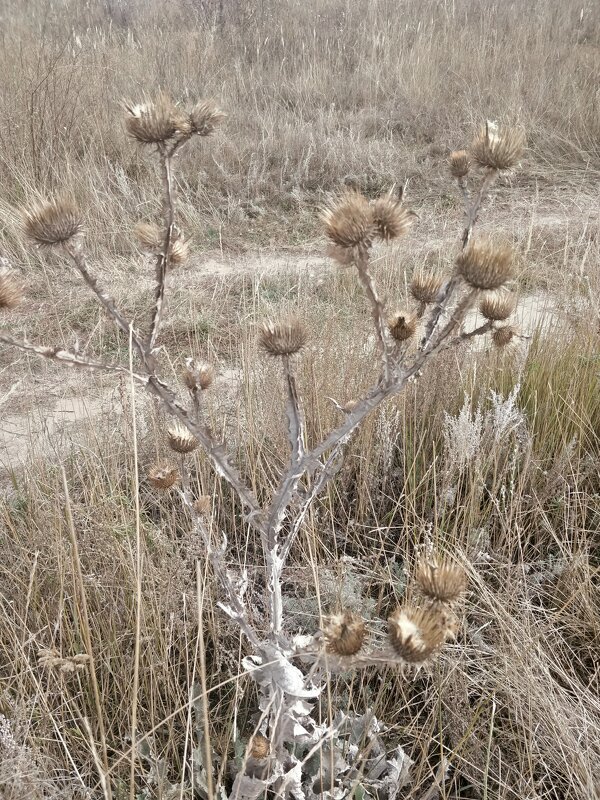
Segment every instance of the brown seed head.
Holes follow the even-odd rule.
[[[325,227],[325,233],[333,244],[342,250],[366,249],[371,246],[373,237],[376,232],[373,213],[373,209],[366,198],[358,191],[350,190],[345,192],[329,206],[323,210],[321,217]]]
[[[212,499],[210,495],[201,495],[193,504],[195,512],[202,516],[206,516],[210,514],[212,509]]]
[[[260,734],[255,734],[250,741],[250,756],[255,759],[260,760],[267,758],[270,752],[270,742],[266,737]]]
[[[473,241],[461,252],[456,261],[457,271],[471,287],[483,290],[497,290],[513,277],[513,252],[510,246],[488,240]]]
[[[436,301],[444,282],[444,278],[436,274],[418,274],[413,276],[410,286],[412,297],[420,303],[429,304]]]
[[[208,389],[213,382],[215,376],[214,369],[211,365],[191,358],[186,358],[186,366],[182,374],[183,382],[190,391],[203,390]]]
[[[415,608],[409,607],[399,608],[388,618],[388,629],[390,642],[396,653],[405,661],[412,664],[421,663],[427,660],[445,641],[445,616],[435,608]]]
[[[22,298],[22,288],[20,283],[17,279],[16,274],[10,268],[0,267],[0,309],[12,310],[19,304]]]
[[[449,161],[450,172],[452,176],[458,179],[465,177],[468,173],[470,168],[470,162],[468,157],[468,153],[464,150],[456,151],[451,153]]]
[[[345,610],[328,618],[323,630],[328,652],[341,656],[351,656],[359,652],[363,645],[366,637],[366,629],[364,621],[361,617],[349,610]]]
[[[481,166],[497,170],[507,170],[516,166],[523,153],[525,145],[525,139],[524,132],[511,127],[499,132],[497,125],[488,122],[481,129],[471,146],[471,154],[475,161]]]
[[[419,564],[415,575],[415,579],[422,593],[431,600],[443,603],[451,604],[457,600],[464,594],[467,584],[466,574],[462,567],[444,561],[440,564],[425,562]]]
[[[406,233],[414,221],[415,217],[414,212],[409,211],[402,207],[401,203],[391,193],[379,198],[372,204],[372,211],[376,234],[383,240],[386,241],[397,238]]]
[[[518,332],[514,326],[507,325],[495,329],[492,334],[492,340],[495,346],[499,348],[505,347],[511,343]]]
[[[83,226],[79,210],[73,201],[67,198],[61,198],[48,202],[43,202],[35,204],[23,212],[23,229],[26,235],[39,246],[50,246],[64,243],[82,234]]]
[[[516,299],[513,293],[505,292],[487,295],[482,301],[479,308],[483,317],[491,321],[503,321],[509,318],[515,310],[516,306]]]
[[[415,314],[408,312],[399,312],[388,320],[388,326],[393,338],[399,341],[405,341],[412,337],[415,333],[418,325],[418,319]]]
[[[183,425],[177,421],[167,432],[167,436],[169,445],[172,450],[178,453],[184,454],[189,453],[196,449],[199,443],[196,437]]]
[[[189,243],[180,236],[171,242],[169,257],[169,263],[173,266],[177,266],[185,262],[189,255]]]
[[[150,223],[138,222],[134,228],[134,234],[142,249],[147,252],[155,254],[160,252],[163,246],[163,233],[157,225]]]
[[[207,136],[213,133],[217,126],[222,123],[227,116],[212,100],[205,100],[199,102],[194,106],[189,115],[189,122],[192,133],[201,136]]]
[[[125,123],[128,133],[142,144],[159,144],[191,133],[189,117],[179,109],[168,95],[161,92],[155,100],[138,104],[124,103],[127,114]]]
[[[159,463],[150,468],[148,475],[148,479],[151,485],[157,489],[166,490],[172,487],[178,482],[180,477],[178,469],[171,464],[167,463]]]
[[[259,336],[259,342],[262,348],[269,354],[275,356],[291,355],[298,352],[305,344],[307,339],[307,333],[303,323],[294,317],[277,321],[267,321],[263,323]]]

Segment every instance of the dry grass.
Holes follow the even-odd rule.
[[[372,416],[352,441],[339,479],[315,505],[286,574],[288,612],[307,633],[345,596],[353,597],[375,632],[405,591],[406,576],[423,548],[449,549],[469,567],[470,593],[459,638],[433,667],[404,682],[393,671],[339,677],[330,684],[331,697],[360,713],[371,707],[415,761],[411,799],[427,798],[440,763],[449,765],[439,798],[588,800],[600,792],[600,595],[600,424],[598,270],[600,255],[590,184],[600,175],[600,124],[595,96],[600,56],[599,12],[571,3],[535,0],[522,12],[507,2],[405,2],[333,2],[228,4],[221,18],[218,3],[156,2],[39,4],[25,17],[18,0],[6,0],[3,11],[13,30],[0,56],[7,85],[0,103],[0,207],[6,220],[1,246],[29,275],[27,305],[7,319],[9,327],[71,346],[81,335],[94,353],[127,353],[127,343],[89,303],[59,257],[47,265],[21,248],[13,209],[34,191],[70,190],[82,204],[99,273],[128,311],[141,314],[150,293],[149,264],[131,256],[130,234],[136,220],[156,213],[156,174],[118,127],[115,99],[166,86],[177,96],[215,94],[230,114],[213,147],[184,155],[178,172],[184,227],[195,247],[225,250],[275,242],[314,248],[315,205],[350,174],[372,193],[410,177],[410,193],[423,204],[422,219],[409,240],[376,260],[375,273],[385,294],[403,305],[410,276],[424,266],[445,266],[455,257],[448,240],[459,228],[460,212],[444,173],[448,146],[461,146],[473,122],[512,114],[528,130],[529,148],[525,177],[512,178],[492,217],[519,248],[521,292],[548,290],[555,308],[552,327],[504,355],[478,350],[462,360],[448,352],[413,387]],[[231,755],[234,726],[245,742],[253,730],[254,688],[240,673],[239,656],[245,645],[217,608],[218,591],[178,504],[142,481],[136,510],[131,396],[125,381],[112,411],[90,419],[75,445],[12,472],[0,505],[0,794],[8,800],[76,798],[102,797],[93,747],[104,731],[116,799],[129,797],[129,747],[137,603],[136,523],[140,525],[143,566],[137,729],[172,783],[183,779],[196,733],[188,699],[200,671],[199,638],[205,643],[212,743],[221,756]],[[309,442],[340,420],[332,398],[343,404],[357,397],[375,375],[369,311],[354,277],[316,262],[311,269],[200,276],[194,266],[183,268],[171,294],[163,340],[178,359],[170,366],[175,376],[190,353],[214,362],[220,375],[210,393],[209,414],[259,497],[267,497],[286,456],[281,377],[256,343],[259,321],[294,311],[311,332],[298,377],[306,411]],[[228,534],[232,551],[248,567],[257,621],[264,578],[257,542],[243,522],[235,499],[197,451],[192,458],[199,494],[212,495],[215,520]],[[167,453],[165,419],[153,404],[137,399],[137,455],[143,469]],[[2,351],[3,388],[17,378],[48,403],[48,366]],[[60,670],[60,663],[86,651],[88,634],[95,659],[101,713],[87,672]],[[65,465],[78,551],[73,550],[59,460]],[[514,417],[506,403],[495,416],[491,389],[506,399],[518,384]],[[521,198],[521,186],[535,177],[540,193],[534,202]],[[202,627],[197,602],[196,559],[201,563]],[[56,650],[56,664],[38,665],[40,650]],[[32,404],[19,392],[2,410]],[[167,800],[157,777],[147,796]],[[95,391],[86,379],[76,392]]]

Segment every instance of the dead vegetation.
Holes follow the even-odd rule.
[[[205,798],[286,795],[415,798],[591,798],[599,792],[599,505],[598,241],[590,218],[546,231],[524,186],[551,176],[556,186],[587,180],[597,167],[597,121],[590,110],[590,70],[598,56],[595,12],[549,2],[533,3],[530,21],[495,3],[406,6],[406,19],[387,3],[302,6],[270,3],[254,9],[182,1],[165,9],[149,3],[37,10],[26,20],[11,9],[22,42],[24,74],[45,79],[18,85],[2,124],[4,252],[24,274],[2,272],[4,343],[30,341],[38,351],[2,351],[2,365],[22,382],[3,412],[46,375],[35,358],[119,363],[108,385],[118,388],[118,408],[93,416],[77,445],[14,471],[1,506],[0,791],[8,798]],[[480,195],[487,217],[503,227],[504,241],[478,244],[472,204],[460,249],[449,242],[447,226],[460,234],[460,205],[466,172],[462,153],[450,159],[458,200],[449,202],[448,143],[463,144],[467,121],[506,115],[508,108],[529,133],[525,178],[500,177],[497,193]],[[214,223],[221,242],[315,235],[321,191],[340,188],[347,187],[322,218],[338,266],[333,270],[193,278],[194,252]],[[281,713],[300,713],[266,690],[247,667],[265,642],[305,671],[305,690],[315,690],[314,660],[329,663],[306,739],[277,730]],[[277,484],[333,431],[362,418],[296,530],[298,508],[269,527],[259,515],[277,500]],[[188,77],[202,69],[202,95],[214,89],[229,113],[226,129],[198,154],[182,151],[172,180],[169,150],[179,137],[205,133],[216,107],[194,105],[178,122],[165,94],[150,121],[151,80],[196,98]],[[38,204],[25,227],[38,242],[64,242],[75,269],[122,331],[109,331],[109,319],[86,305],[63,256],[29,252],[17,237],[16,205],[60,188],[78,200],[49,212]],[[512,295],[485,295],[518,275],[512,290],[552,289],[553,318],[538,334],[515,321]],[[118,124],[115,97],[130,96],[135,83],[149,95],[127,111],[129,134],[158,146],[166,197],[157,229],[156,178]],[[132,388],[131,371],[152,375],[160,364],[155,394],[173,410],[163,379],[190,393],[189,417],[176,408],[179,425]],[[395,192],[408,174],[424,209],[414,237],[383,251],[383,242],[405,234],[410,219]],[[494,150],[502,135],[486,128],[466,162],[486,159],[483,185],[511,149]],[[396,385],[409,363],[416,375],[368,415],[361,397]],[[299,760],[310,785],[276,773],[284,752]],[[288,550],[285,569],[269,561],[268,536]],[[138,238],[146,254],[132,267],[130,235],[142,215]],[[535,80],[550,51],[559,66],[571,65],[570,84],[557,66]],[[181,204],[180,231],[169,211],[173,187]],[[221,439],[227,442],[233,471],[212,446]],[[116,303],[94,284],[98,271],[101,285],[117,286]],[[503,349],[471,346],[491,333]],[[8,131],[28,122],[19,149]],[[88,80],[92,65],[105,70],[106,82]],[[399,672],[400,663],[424,662],[422,670]],[[228,534],[225,554],[216,546],[221,530]],[[367,712],[386,725],[377,732]],[[61,108],[73,124],[58,123]],[[55,309],[65,299],[68,317]]]

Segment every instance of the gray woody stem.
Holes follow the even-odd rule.
[[[159,332],[164,308],[166,281],[166,275],[168,270],[174,230],[175,209],[174,190],[172,176],[172,167],[171,160],[176,148],[168,150],[163,147],[159,150],[160,156],[160,163],[163,192],[163,216],[164,224],[163,241],[161,251],[156,257],[155,278],[155,303],[152,316],[147,347],[149,355],[154,351]]]
[[[376,287],[369,270],[369,258],[367,254],[360,256],[356,263],[359,278],[371,307],[376,334],[382,350],[382,383],[389,383],[391,372],[391,364],[395,348],[394,343],[389,333],[384,314],[384,306],[378,295]]]

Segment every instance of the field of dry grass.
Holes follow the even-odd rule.
[[[62,0],[50,3],[4,0],[0,14],[3,91],[0,101],[0,250],[27,284],[25,301],[0,319],[2,332],[104,358],[129,360],[128,341],[97,306],[62,254],[28,246],[20,230],[20,207],[58,192],[72,193],[83,211],[90,262],[101,283],[138,325],[146,319],[154,268],[133,242],[132,228],[161,211],[156,163],[124,132],[122,98],[136,102],[165,88],[182,101],[214,96],[229,116],[213,137],[185,150],[176,162],[180,223],[191,244],[192,258],[168,278],[168,306],[161,338],[161,373],[175,384],[188,355],[207,360],[217,369],[205,412],[258,499],[269,498],[288,457],[281,372],[256,344],[260,321],[291,310],[306,322],[310,339],[297,371],[309,445],[342,420],[340,406],[359,397],[377,377],[377,347],[369,310],[356,276],[327,259],[318,208],[351,179],[370,198],[401,184],[418,219],[406,237],[374,253],[372,273],[391,307],[405,305],[411,276],[422,269],[452,270],[464,222],[460,195],[447,170],[449,151],[466,145],[486,118],[523,126],[528,147],[519,170],[502,175],[484,205],[479,228],[500,233],[517,251],[520,331],[527,336],[503,352],[485,345],[447,350],[401,393],[373,412],[348,444],[342,469],[311,508],[284,575],[285,613],[293,632],[312,634],[329,611],[345,604],[359,610],[376,638],[394,605],[404,600],[413,566],[427,550],[448,551],[464,566],[470,582],[457,636],[432,663],[414,674],[375,668],[332,676],[316,713],[322,721],[338,707],[360,715],[371,709],[412,761],[411,778],[396,800],[588,800],[600,796],[600,304],[600,95],[600,8],[582,2],[483,0],[265,0],[251,5],[240,0]],[[202,546],[175,496],[156,493],[146,478],[147,468],[167,453],[165,411],[125,378],[74,371],[3,346],[0,363],[0,799],[197,800],[187,787],[207,721],[190,700],[200,674],[206,685],[210,735],[218,773],[254,732],[257,690],[240,665],[248,643],[216,605],[221,596]],[[211,526],[228,533],[232,569],[247,567],[252,620],[261,626],[265,575],[258,537],[246,523],[237,498],[200,449],[191,456],[194,490],[212,497]],[[131,782],[132,707],[139,749]],[[359,785],[352,797],[372,800]]]

